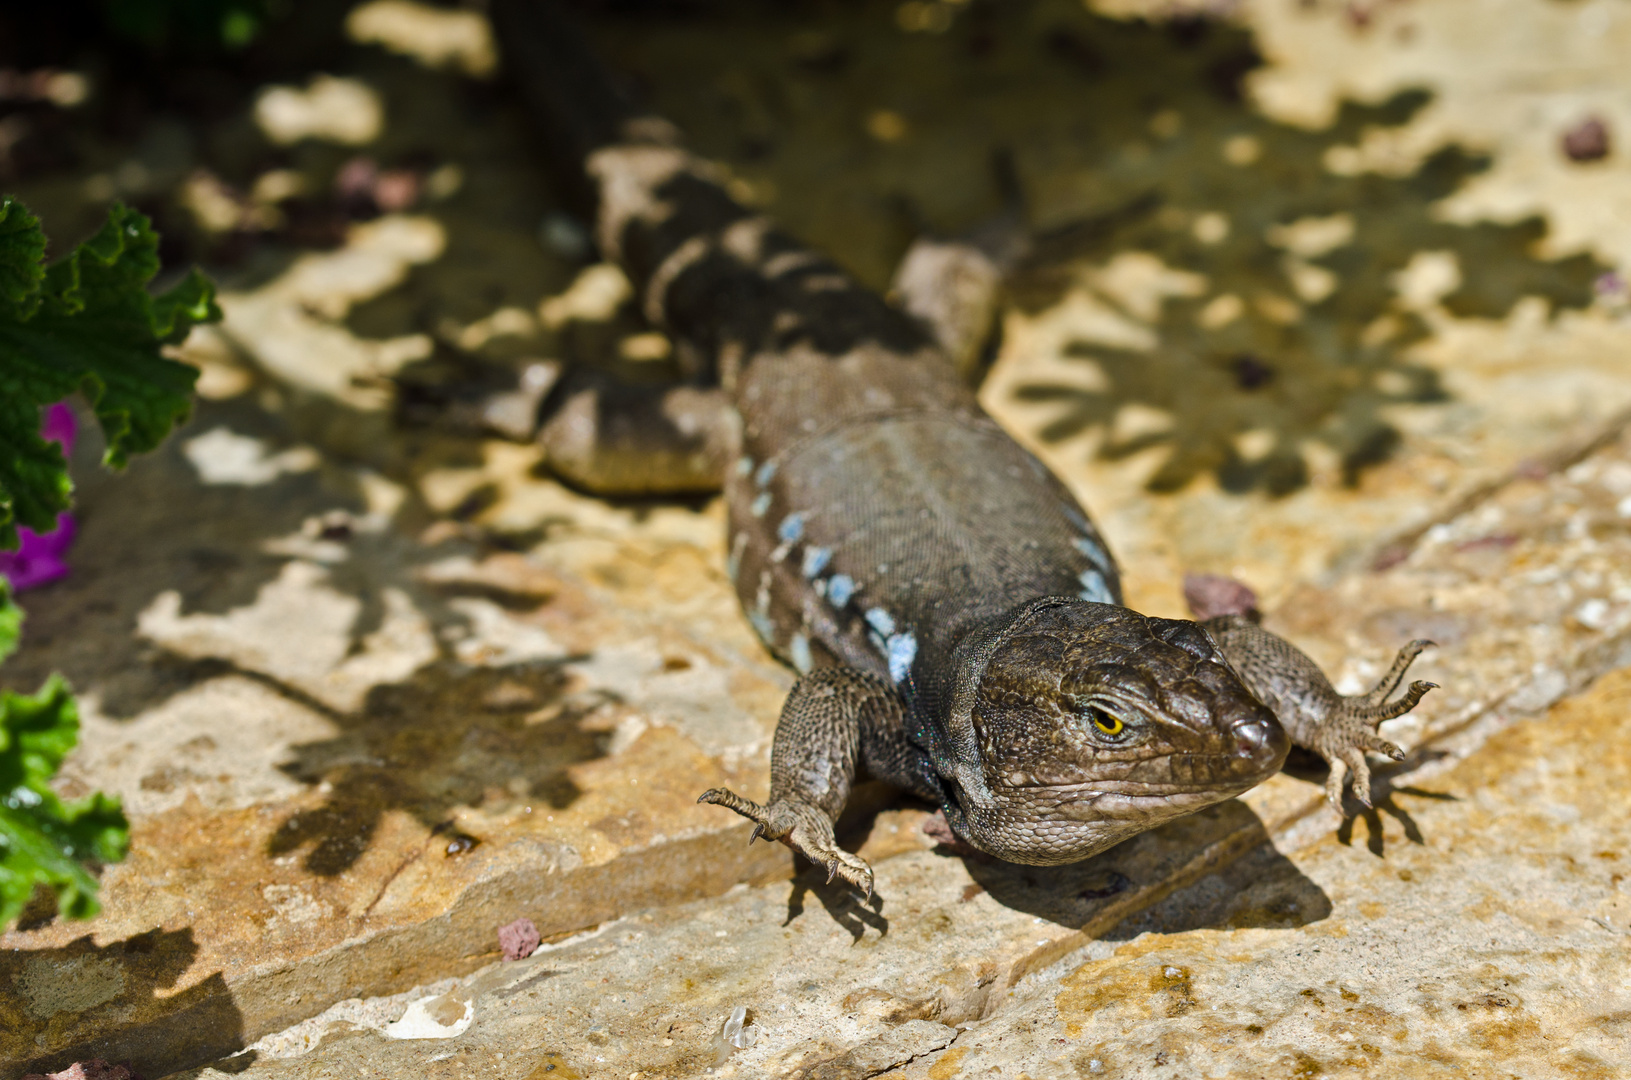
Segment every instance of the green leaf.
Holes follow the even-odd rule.
[[[0,929],[18,916],[37,885],[44,884],[56,892],[60,912],[68,918],[87,919],[98,913],[97,882],[86,863],[119,861],[129,849],[129,826],[117,799],[98,792],[77,801],[64,802],[48,784],[78,737],[78,711],[65,680],[54,674],[34,696],[0,692]]]
[[[16,548],[18,522],[42,533],[55,527],[57,514],[68,508],[71,489],[60,448],[39,438],[39,409],[78,391],[91,403],[107,441],[106,465],[124,467],[130,454],[152,449],[188,415],[197,369],[162,356],[161,346],[181,342],[194,325],[220,319],[210,283],[195,270],[167,292],[154,297],[145,288],[159,270],[158,239],[145,216],[117,204],[103,227],[64,259],[42,269],[44,239],[36,219],[13,200],[0,201],[0,549]]]
[[[43,278],[43,261],[45,249],[45,238],[36,218],[11,197],[0,198],[0,318],[26,319],[38,305],[38,290]]]
[[[18,646],[20,639],[23,612],[13,601],[9,584],[4,577],[0,577],[0,661],[6,659]]]

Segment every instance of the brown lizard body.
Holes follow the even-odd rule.
[[[729,197],[717,169],[684,151],[672,127],[631,107],[548,7],[503,0],[493,6],[514,78],[569,155],[582,155],[581,183],[594,197],[599,248],[627,272],[646,317],[669,334],[702,382],[718,385],[728,423],[718,443],[730,513],[728,567],[747,616],[770,649],[800,672],[775,732],[769,800],[762,805],[720,788],[701,796],[755,820],[758,834],[784,841],[832,873],[870,889],[871,868],[837,846],[831,827],[862,770],[940,805],[953,831],[979,849],[1018,863],[1061,863],[1085,858],[1135,833],[1244,791],[1278,770],[1293,740],[1365,777],[1364,751],[1400,752],[1373,734],[1379,720],[1408,711],[1431,684],[1417,683],[1399,704],[1382,704],[1423,642],[1406,647],[1382,688],[1352,705],[1337,696],[1314,663],[1281,639],[1235,615],[1200,623],[1147,617],[1123,607],[1116,565],[1100,534],[1064,486],[983,411],[929,326],[860,286],[833,264]],[[934,312],[934,299],[907,308]]]

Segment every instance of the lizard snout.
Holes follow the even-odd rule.
[[[1289,750],[1289,739],[1283,727],[1275,720],[1265,717],[1256,717],[1236,723],[1229,729],[1236,748],[1238,765],[1259,773],[1268,773],[1278,768]]]

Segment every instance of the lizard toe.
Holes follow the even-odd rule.
[[[744,798],[726,788],[715,788],[704,792],[696,801],[725,807],[754,822],[755,826],[750,836],[749,843],[761,838],[772,840],[782,839],[786,835],[787,827],[779,828],[773,809]]]
[[[1401,748],[1389,741],[1378,736],[1366,733],[1357,741],[1364,750],[1379,753],[1395,761],[1400,761],[1404,759],[1405,753]]]
[[[1337,813],[1344,818],[1348,817],[1344,803],[1344,781],[1346,774],[1346,766],[1339,760],[1328,760],[1330,770],[1325,785],[1325,795],[1328,802]]]
[[[1370,771],[1362,749],[1350,746],[1341,753],[1341,759],[1348,771],[1349,785],[1356,799],[1367,809],[1373,808],[1370,796]]]
[[[829,884],[836,878],[840,878],[870,898],[873,890],[873,872],[869,864],[855,856],[836,848],[824,864],[827,870],[827,880]],[[823,860],[816,859],[817,865],[823,865]]]
[[[839,878],[871,896],[873,876],[869,863],[838,847],[830,820],[816,808],[788,800],[779,800],[771,808],[772,814],[787,826],[783,840],[788,846],[826,871],[828,883]]]

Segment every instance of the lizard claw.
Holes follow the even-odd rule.
[[[1402,761],[1405,757],[1405,753],[1401,748],[1387,740],[1369,733],[1362,733],[1353,741],[1364,750],[1381,754],[1395,761]]]
[[[851,854],[835,848],[829,861],[823,858],[815,857],[806,852],[806,856],[818,865],[826,864],[828,872],[827,880],[829,884],[836,878],[840,878],[864,894],[865,899],[870,900],[873,892],[873,873],[871,868],[866,862]]]
[[[1412,683],[1404,695],[1392,702],[1383,700],[1387,691],[1411,660],[1432,643],[1418,639],[1401,650],[1393,672],[1370,694],[1342,699],[1342,707],[1333,712],[1315,738],[1313,749],[1328,763],[1331,771],[1326,784],[1326,798],[1341,816],[1347,816],[1343,803],[1344,779],[1358,801],[1368,810],[1373,807],[1369,796],[1370,772],[1365,756],[1367,751],[1381,754],[1395,761],[1403,761],[1406,755],[1400,747],[1374,733],[1380,723],[1409,712],[1429,690],[1438,688],[1438,684],[1421,680]]]
[[[777,799],[768,807],[746,799],[727,789],[717,788],[703,793],[697,802],[724,806],[756,823],[749,842],[760,837],[781,842],[813,863],[826,869],[828,884],[838,877],[860,890],[870,899],[873,886],[873,872],[868,863],[838,846],[832,830],[832,823],[819,808],[790,798]]]

